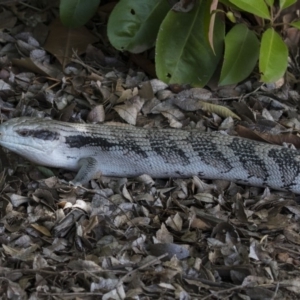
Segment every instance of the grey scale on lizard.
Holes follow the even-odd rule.
[[[25,117],[11,119],[0,125],[0,145],[18,154],[39,165],[62,168],[78,172],[72,183],[76,185],[87,183],[91,179],[100,174],[117,177],[132,177],[147,174],[155,178],[184,177],[198,176],[207,179],[222,179],[252,186],[259,186],[288,191],[300,194],[300,153],[296,150],[218,133],[207,133],[191,130],[140,128],[128,125],[109,125],[79,124],[51,120]]]

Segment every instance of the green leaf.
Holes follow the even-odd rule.
[[[260,53],[259,62],[259,67],[261,74],[262,72],[261,81],[266,83],[270,82],[274,82],[281,78],[284,74],[286,70],[288,62],[288,51],[287,47],[281,38],[279,34],[277,34],[273,28],[269,28],[262,36]]]
[[[272,7],[274,3],[274,0],[265,0],[265,1],[269,7]]]
[[[281,0],[279,1],[280,9],[282,10],[294,4],[297,0]]]
[[[204,0],[202,1],[196,1],[195,6],[189,13],[181,13],[170,11],[161,25],[157,39],[156,50],[156,68],[157,76],[163,81],[169,83],[189,84],[200,87],[204,86],[209,80],[213,74],[221,58],[223,49],[224,29],[224,24],[216,15],[214,30],[214,45],[215,55],[209,45],[208,34],[210,18],[210,1]]]
[[[300,29],[300,21],[296,21],[291,23],[290,22],[290,26],[294,27],[298,29]]]
[[[110,43],[117,49],[122,51],[125,50],[135,53],[140,53],[154,46],[158,31],[160,25],[165,16],[170,9],[168,1],[163,0],[138,0],[140,1],[132,0],[121,0],[115,7],[110,16],[107,30]]]
[[[236,10],[240,10],[237,6],[231,3],[230,0],[219,0],[219,2],[223,4],[229,8],[235,9]]]
[[[240,24],[233,27],[227,35],[225,39],[225,49],[224,62],[222,68],[220,80],[219,85],[225,85],[234,84],[239,82],[248,77],[253,70],[257,62],[259,55],[259,42],[255,34],[251,31],[243,24]]]
[[[37,169],[47,178],[49,178],[55,176],[55,175],[52,170],[46,167],[42,166],[37,166]]]
[[[60,13],[60,18],[63,24],[68,27],[74,28],[82,26],[90,20],[95,13],[100,3],[100,0],[61,0],[59,9]]]
[[[241,9],[245,11],[253,14],[257,16],[261,17],[265,19],[270,19],[270,14],[267,6],[264,0],[230,0],[231,4],[232,3]]]

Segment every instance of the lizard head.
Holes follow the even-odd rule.
[[[57,146],[60,140],[60,136],[59,132],[49,125],[49,120],[39,119],[27,117],[21,117],[8,120],[10,121],[5,122],[0,125],[0,145],[30,160],[32,160],[34,157],[36,161],[38,157],[45,160],[47,155],[51,153]]]

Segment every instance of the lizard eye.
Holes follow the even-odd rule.
[[[23,137],[30,137],[43,140],[48,140],[52,141],[60,139],[59,138],[59,133],[50,131],[45,129],[34,130],[26,129],[21,129],[16,131],[18,135],[22,136]]]
[[[28,136],[29,132],[28,130],[18,130],[17,132],[20,136],[24,137]]]

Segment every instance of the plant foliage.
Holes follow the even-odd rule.
[[[288,49],[281,36],[281,30],[285,27],[291,27],[300,28],[299,21],[293,20],[288,24],[279,24],[283,14],[282,10],[288,8],[297,0],[196,0],[187,2],[182,0],[177,2],[172,8],[167,0],[120,0],[115,7],[108,22],[108,36],[113,46],[118,49],[136,53],[142,52],[150,48],[156,43],[156,70],[158,78],[168,83],[186,83],[201,87],[207,84],[213,75],[218,64],[222,62],[221,73],[219,77],[219,85],[226,85],[238,83],[248,77],[257,66],[261,82],[273,82],[281,78],[287,69],[288,55]],[[183,5],[189,2],[189,7]]]
[[[247,78],[258,65],[261,82],[274,82],[284,75],[287,68],[288,56],[288,49],[281,36],[281,30],[291,27],[300,29],[300,20],[292,20],[286,24],[280,23],[284,14],[283,10],[296,3],[296,0],[189,0],[179,0],[173,7],[169,4],[175,1],[161,0],[119,0],[109,18],[107,31],[110,42],[118,50],[139,53],[156,46],[156,70],[158,78],[168,83],[186,83],[201,87],[207,84],[213,75],[218,65],[222,62],[221,73],[219,79],[219,85],[235,84]],[[63,25],[73,28],[82,26],[90,19],[97,9],[101,0],[60,0],[60,14]]]
[[[120,1],[115,7],[109,18],[108,27],[108,36],[111,43],[117,50],[126,50],[133,53],[140,53],[154,46],[158,31],[161,23],[170,9],[167,1],[156,0],[146,1],[127,0],[125,1]]]
[[[73,28],[81,27],[83,25],[94,15],[99,5],[100,1],[101,0],[61,0],[60,3],[60,18],[63,24],[68,27]]]
[[[194,9],[186,13],[180,13],[170,10],[161,24],[157,38],[156,49],[156,67],[157,75],[161,80],[171,83],[185,83],[197,86],[197,85],[204,86],[212,76],[222,56],[224,35],[224,23],[218,18],[215,23],[214,30],[214,45],[215,53],[213,52],[208,40],[207,31],[209,24],[210,18],[208,18],[210,5],[208,1],[198,1],[195,6]]]

